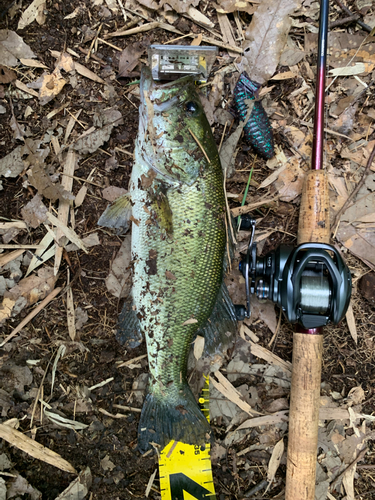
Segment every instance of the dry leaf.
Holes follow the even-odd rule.
[[[39,96],[40,104],[43,105],[47,104],[57,96],[67,82],[62,76],[59,69],[55,69],[53,73],[51,74],[46,73],[39,78],[31,84],[28,85],[30,88],[39,89]]]
[[[83,500],[88,493],[91,487],[92,481],[92,477],[91,472],[89,467],[82,471],[74,481],[54,500]]]
[[[138,72],[133,72],[133,69],[139,64],[139,60],[145,51],[148,44],[150,43],[147,39],[141,42],[136,42],[128,46],[121,52],[119,62],[119,69],[117,79],[138,77],[141,74]]]
[[[200,0],[183,0],[185,1],[177,0],[138,0],[140,4],[150,9],[155,10],[159,10],[163,8],[166,3],[171,7],[177,12],[182,14],[186,14],[191,6],[197,6]]]
[[[89,426],[86,424],[84,424],[75,420],[68,419],[52,411],[50,411],[44,408],[44,413],[47,418],[54,424],[58,426],[77,431],[85,429]],[[51,407],[44,402],[45,406]]]
[[[354,485],[354,478],[356,471],[356,463],[355,465],[346,471],[343,477],[343,481],[342,482],[346,492],[346,500],[355,500],[356,494],[355,496]]]
[[[371,72],[374,67],[374,64],[369,65],[361,62],[357,62],[350,66],[348,66],[336,68],[329,70],[330,77],[331,76],[349,76],[358,75],[363,73],[367,73]]]
[[[352,388],[349,392],[347,396],[348,402],[350,399],[351,404],[356,405],[357,405],[363,402],[366,398],[365,393],[362,387],[361,386],[357,386]]]
[[[103,127],[99,129],[95,129],[89,133],[82,135],[73,145],[74,149],[78,151],[82,154],[93,153],[107,141],[109,140],[111,133],[113,128],[121,124],[122,122],[122,117],[121,112],[117,110],[112,108],[104,111],[103,116]]]
[[[273,353],[265,348],[250,341],[249,342],[251,345],[251,351],[253,355],[265,360],[270,364],[281,368],[284,372],[287,377],[291,378],[292,363],[283,360]]]
[[[14,139],[24,141],[24,139],[26,135],[25,127],[23,124],[19,124],[14,115],[13,115],[9,123],[10,127],[13,131],[13,137]]]
[[[304,170],[300,168],[300,163],[297,157],[295,157],[290,159],[285,169],[282,169],[275,184],[276,189],[277,189],[280,196],[281,201],[291,202],[298,196],[301,194],[304,181],[306,174]]]
[[[358,222],[371,222],[371,220],[362,220],[362,218],[366,218],[366,216],[375,212],[375,193],[367,193],[364,197],[360,190],[359,199],[345,211],[341,218],[342,221],[347,221],[351,223]],[[375,174],[372,174],[366,179],[374,181],[375,179]]]
[[[1,423],[0,426],[0,437],[12,445],[28,454],[34,458],[45,462],[69,473],[76,473],[75,469],[70,463],[63,459],[60,455],[45,447],[36,441],[30,438],[24,434],[9,426]]]
[[[18,30],[23,29],[33,22],[35,20],[37,20],[38,24],[42,25],[45,21],[45,17],[43,12],[46,8],[46,0],[34,0],[29,6],[22,14],[17,27]]]
[[[244,121],[240,122],[237,128],[226,140],[223,144],[220,153],[220,159],[222,167],[224,172],[226,172],[227,177],[231,177],[233,175],[235,166],[236,152],[237,145],[242,133],[243,129],[247,122],[250,116],[254,106],[254,101],[247,99],[244,101],[247,107],[247,113],[246,117]]]
[[[79,307],[77,307],[75,311],[75,326],[76,330],[78,330],[82,329],[83,325],[88,321],[88,312]]]
[[[366,263],[370,263],[375,266],[375,232],[372,227],[366,228],[357,228],[352,224],[341,222],[337,234],[337,239],[352,253]]]
[[[68,331],[70,339],[74,342],[76,339],[76,335],[75,314],[74,301],[73,292],[71,287],[69,287],[67,291],[66,299],[67,307],[67,321]]]
[[[240,425],[236,430],[239,430],[256,427],[266,425],[272,425],[283,422],[287,422],[288,418],[287,411],[283,411],[272,415],[267,415],[259,417],[252,418],[247,420]]]
[[[218,381],[217,381],[211,376],[210,381],[215,388],[220,392],[228,399],[235,404],[244,411],[250,415],[260,415],[260,413],[252,409],[248,403],[242,399],[242,395],[234,387],[222,374],[222,373],[216,370],[215,375],[217,377]]]
[[[281,55],[280,60],[280,66],[290,66],[288,67],[294,66],[300,62],[306,56],[305,52],[300,50],[293,47],[287,47],[283,52]],[[272,79],[276,79],[274,76]],[[284,73],[280,74],[283,75]]]
[[[272,333],[275,333],[277,326],[277,321],[276,316],[275,307],[273,303],[269,301],[259,301],[255,296],[252,300],[252,312],[254,317],[259,317],[268,327]]]
[[[115,15],[117,15],[119,8],[117,3],[116,0],[105,0],[108,7]]]
[[[50,74],[46,72],[39,78],[35,81],[29,84],[28,87],[35,89],[39,89],[39,99],[41,105],[45,105],[56,97],[61,91],[64,86],[67,82],[61,74],[61,70],[68,72],[72,71],[75,67],[72,57],[68,54],[64,53],[58,53],[58,60],[54,71]]]
[[[6,84],[16,80],[17,77],[15,72],[12,70],[4,66],[0,65],[0,84]]]
[[[74,230],[66,226],[61,220],[57,218],[49,212],[47,212],[47,218],[52,225],[61,230],[61,234],[65,236],[68,240],[75,244],[75,245],[86,253],[88,252],[81,238],[77,234]]]
[[[35,161],[33,167],[27,171],[29,183],[33,186],[45,197],[52,201],[56,201],[58,199],[63,200],[67,200],[72,199],[75,197],[63,188],[60,183],[53,183],[50,178],[45,169],[43,164],[39,161]]]
[[[4,297],[2,305],[0,309],[0,322],[5,320],[8,318],[17,314],[25,307],[33,304],[47,296],[53,289],[56,281],[52,268],[44,268],[39,271],[37,276],[33,275],[23,279],[16,285],[3,295]]]
[[[109,455],[107,455],[101,460],[100,464],[103,470],[106,471],[111,471],[117,466],[110,460]]]
[[[194,356],[196,360],[199,360],[201,357],[203,353],[205,342],[205,338],[199,335],[198,334],[194,342]]]
[[[8,486],[7,494],[4,498],[10,499],[15,497],[18,498],[23,498],[23,494],[27,496],[24,498],[30,498],[30,500],[42,500],[42,493],[29,484],[27,480],[21,475],[17,475],[17,477],[13,480],[12,480]]]
[[[42,197],[38,194],[20,210],[24,221],[33,228],[37,228],[42,222],[46,221],[47,208],[42,201]]]
[[[131,257],[131,236],[129,234],[125,236],[120,249],[115,258],[111,266],[111,269],[105,281],[108,291],[116,297],[121,298],[125,297],[129,294],[132,283],[131,282],[131,271],[130,267]]]
[[[189,318],[189,319],[183,322],[182,325],[183,326],[187,325],[194,324],[198,323],[198,320],[194,318]]]
[[[110,202],[112,202],[124,194],[128,193],[127,192],[124,188],[120,188],[115,186],[110,186],[102,190],[102,195],[104,199]]]
[[[74,64],[75,69],[80,75],[85,77],[93,81],[103,84],[107,83],[106,82],[92,71],[87,68],[76,61]]]
[[[275,71],[286,42],[291,23],[289,16],[297,7],[297,2],[294,0],[263,0],[253,16],[249,27],[247,31],[247,37],[249,41],[244,44],[244,56],[241,62],[244,71],[251,75],[252,80],[262,84],[268,81]]]
[[[81,6],[77,6],[72,13],[65,16],[64,19],[65,20],[69,19],[73,19],[79,15],[82,10],[83,10]]]
[[[243,411],[234,403],[225,398],[213,385],[210,388],[210,399],[209,403],[210,411],[210,419],[211,421],[218,417],[223,417],[232,420]]]
[[[218,13],[231,13],[236,11],[240,11],[247,12],[250,16],[256,11],[256,7],[247,0],[217,0],[217,5],[213,4],[213,5]]]
[[[348,309],[346,313],[346,318],[350,333],[356,345],[357,345],[358,341],[357,329],[356,326],[355,319],[352,306],[350,303]]]
[[[237,340],[234,350],[232,354],[232,358],[228,364],[227,369],[227,376],[229,381],[233,383],[238,379],[249,373],[254,373],[254,367],[251,361],[253,359],[251,353],[251,346],[246,340],[240,339],[242,340]]]
[[[100,242],[99,237],[97,232],[95,232],[81,239],[82,242],[85,248],[90,248],[94,246],[100,245]],[[65,247],[65,248],[67,252],[76,251],[80,248],[79,247],[73,243],[70,244],[66,246]]]
[[[17,65],[18,59],[23,58],[27,58],[31,59],[37,57],[27,44],[24,43],[22,38],[15,32],[10,30],[5,29],[0,31],[0,60],[3,65],[9,66],[13,67]]]
[[[283,80],[295,78],[297,76],[294,72],[290,71],[286,71],[288,72],[279,73],[275,75],[270,79],[273,80],[277,80],[281,81]]]
[[[276,473],[281,461],[282,456],[284,451],[284,442],[282,438],[275,446],[272,453],[271,458],[268,465],[267,480],[269,483],[266,488],[265,493],[267,492],[275,478]]]
[[[49,68],[44,64],[39,61],[31,59],[24,58],[20,58],[20,62],[25,66],[36,68],[40,68],[47,69]]]

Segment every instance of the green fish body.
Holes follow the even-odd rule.
[[[131,308],[126,304],[119,321],[123,332],[132,329],[137,321],[146,339],[150,374],[149,391],[144,404],[139,425],[138,446],[141,451],[147,450],[152,442],[163,446],[173,439],[189,443],[202,444],[209,439],[210,428],[189,387],[186,378],[188,354],[195,334],[208,323],[213,311],[225,321],[235,325],[235,315],[223,287],[223,264],[226,242],[225,217],[225,201],[222,170],[216,145],[193,81],[189,76],[167,84],[158,84],[152,81],[149,70],[145,68],[142,73],[140,90],[141,98],[139,128],[135,151],[135,161],[129,187],[129,197],[131,201],[133,281]]]

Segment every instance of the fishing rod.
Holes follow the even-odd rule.
[[[251,236],[247,253],[240,263],[240,268],[245,278],[247,302],[242,311],[243,316],[250,317],[250,294],[255,293],[259,299],[269,299],[280,306],[288,321],[297,324],[293,339],[292,375],[290,405],[286,487],[285,500],[314,500],[315,488],[318,435],[322,354],[323,346],[323,327],[330,323],[337,324],[344,316],[349,305],[351,293],[351,276],[348,268],[337,249],[330,244],[329,196],[327,175],[323,168],[324,134],[324,114],[329,0],[321,0],[319,34],[314,129],[310,172],[306,176],[301,199],[297,244],[297,248],[282,246],[263,257],[257,257],[256,246],[254,242],[255,220],[250,220]]]

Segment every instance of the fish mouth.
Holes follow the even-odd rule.
[[[155,112],[164,112],[179,102],[185,93],[185,91],[192,87],[194,84],[191,76],[188,75],[174,81],[162,82],[153,81],[151,72],[148,67],[143,67],[141,72],[140,91],[141,106],[145,106],[146,96],[148,97],[152,104]]]
[[[180,104],[185,100],[187,95],[194,84],[191,76],[184,76],[177,80],[165,82],[157,82],[152,79],[151,69],[144,66],[141,73],[140,90],[139,126],[138,138],[142,144],[147,132],[149,125],[149,121],[153,122],[154,114],[160,114],[168,111],[175,106]]]

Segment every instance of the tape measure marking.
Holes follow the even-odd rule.
[[[192,445],[175,441],[171,441],[160,454],[159,462],[160,488],[162,500],[216,500],[212,474],[210,454],[210,445],[202,446],[192,444]],[[202,410],[209,423],[209,376],[205,377],[205,384],[202,392],[202,396],[199,401]]]

